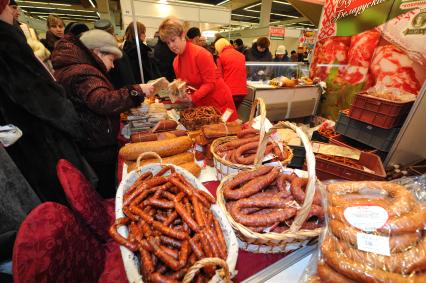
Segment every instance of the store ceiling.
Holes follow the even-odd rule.
[[[247,1],[235,0],[228,1],[218,0],[185,0],[189,2],[208,4],[216,5],[220,4],[228,8],[232,9],[231,17],[231,21],[251,23],[259,23],[261,7],[262,0],[255,1],[245,0]],[[292,20],[291,26],[301,28],[316,28],[317,22],[312,22],[310,16],[307,22],[305,17],[286,0],[277,1],[273,0],[272,3],[272,8],[270,16],[270,22],[273,23],[284,22],[290,20]],[[321,13],[321,6],[318,13]],[[300,23],[296,20],[300,18]],[[302,3],[306,6],[307,3]],[[305,1],[297,1],[301,2]]]
[[[49,14],[55,14],[68,21],[81,21],[92,22],[99,19],[96,0],[17,0],[18,6],[27,14],[37,18],[46,19]],[[232,10],[230,19],[234,22],[242,22],[252,24],[259,24],[261,7],[261,0],[232,0],[228,1],[220,0],[184,0],[187,2],[215,5],[220,5],[228,8]],[[285,21],[290,21],[289,25],[293,27],[306,28],[315,28],[317,23],[310,17],[305,17],[300,13],[301,9],[297,9],[290,3],[286,0],[277,1],[273,0],[270,18],[270,23],[283,23],[287,25]],[[292,2],[305,2],[298,0],[289,0]],[[112,1],[110,0],[97,0],[100,1]]]
[[[49,14],[53,14],[57,15],[63,19],[69,21],[82,21],[91,22],[99,19],[96,7],[96,0],[33,0],[29,1],[25,0],[16,0],[17,3],[21,10],[28,15],[32,16],[37,18],[46,19]]]

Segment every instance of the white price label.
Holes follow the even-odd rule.
[[[260,120],[261,122],[261,117],[260,115],[256,117],[255,117],[251,126],[255,129],[260,130],[261,126]],[[265,128],[265,132],[267,132],[273,127],[272,123],[267,119],[269,118],[265,118],[264,126]]]
[[[386,256],[390,256],[390,250],[389,237],[375,235],[358,232],[357,235],[357,247],[358,249],[366,252],[370,252]]]
[[[384,226],[387,221],[389,216],[387,212],[383,207],[377,206],[354,206],[352,207],[347,207],[344,211],[344,216],[347,222],[353,226],[361,230],[369,232],[374,231]]]
[[[203,152],[204,151],[203,146],[199,145],[200,144],[195,144],[195,151]]]
[[[223,114],[222,113],[221,120],[226,123],[227,122],[234,111],[228,108],[227,108]]]

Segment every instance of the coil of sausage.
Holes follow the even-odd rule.
[[[164,166],[155,176],[150,172],[141,175],[131,188],[124,194],[123,203],[123,210],[125,217],[116,220],[109,230],[110,236],[121,245],[139,254],[141,266],[140,268],[144,282],[181,282],[188,269],[198,260],[209,257],[216,257],[226,260],[228,252],[228,248],[220,224],[213,215],[210,209],[215,200],[209,193],[196,189],[183,176],[174,171],[174,167]],[[196,273],[197,282],[207,282],[215,275],[216,265],[207,265]],[[129,234],[126,239],[117,232],[117,228],[122,225],[128,225]]]

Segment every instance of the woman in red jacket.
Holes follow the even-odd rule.
[[[172,52],[178,55],[174,59],[173,65],[176,77],[186,82],[193,87],[197,89],[191,96],[192,103],[196,106],[213,106],[223,113],[228,108],[233,111],[229,121],[237,120],[237,114],[230,90],[218,73],[212,55],[204,48],[186,41],[183,25],[176,19],[172,18],[168,18],[162,22],[159,28],[160,36],[161,40],[167,43]]]
[[[217,65],[224,80],[230,89],[233,97],[234,102],[237,108],[244,98],[247,93],[247,89],[246,85],[247,75],[245,63],[245,56],[241,53],[234,49],[234,48],[224,37],[215,42],[215,48],[219,55],[217,61]]]

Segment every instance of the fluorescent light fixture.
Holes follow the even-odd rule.
[[[251,16],[239,14],[232,13],[231,16],[236,16],[240,17],[253,18],[257,19],[260,17],[252,16]]]
[[[99,18],[101,18],[100,14],[101,13],[97,12],[96,13]]]
[[[284,14],[274,13],[270,13],[271,15],[275,15],[284,17],[293,18],[300,18],[297,16],[290,15]]]
[[[217,6],[219,6],[227,3],[231,1],[230,0],[227,0],[223,1],[217,4]]]
[[[187,1],[177,0],[173,0],[175,1],[171,1],[169,2],[176,3],[188,4],[192,6],[200,6],[215,7],[216,5],[202,3],[198,3]]]
[[[245,10],[249,10],[250,9],[258,6],[261,5],[261,2],[250,6],[249,6],[245,8],[243,9]],[[257,10],[256,12],[258,12]]]
[[[71,4],[67,4],[55,3],[45,2],[41,2],[29,1],[17,0],[18,3],[26,3],[39,4],[37,5],[42,4],[56,6],[72,6]]]
[[[54,7],[50,7],[38,6],[40,7],[24,5],[20,5],[18,6],[22,8],[37,9],[53,10],[62,11],[70,11],[77,12],[88,13],[92,13],[95,11],[82,10],[72,9],[64,8]]]
[[[284,5],[288,5],[291,6],[291,4],[287,2],[279,1],[274,1],[272,2]]]
[[[89,1],[93,8],[97,8],[96,7],[92,0],[89,0]]]
[[[55,15],[62,16],[78,17],[85,18],[90,18],[97,19],[97,16],[93,15],[83,15],[71,14],[55,13]],[[32,12],[29,14],[40,15],[48,15],[51,13],[45,12]]]

